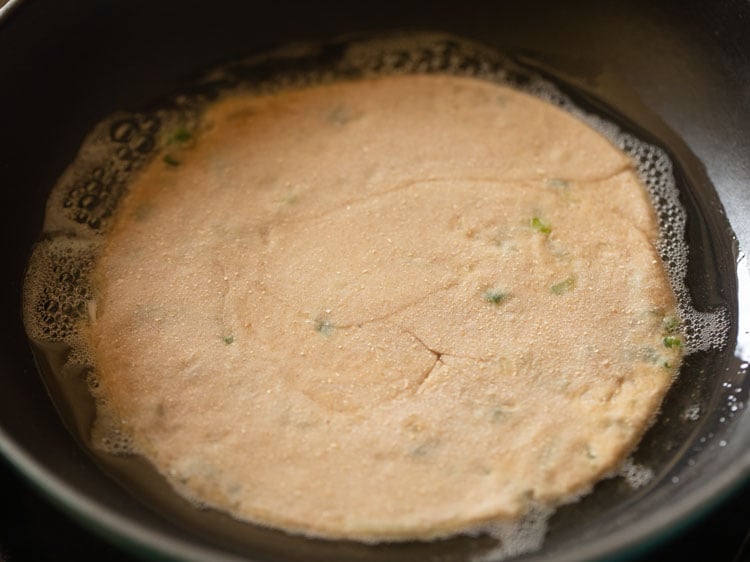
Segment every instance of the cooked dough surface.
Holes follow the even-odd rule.
[[[532,503],[554,505],[584,491],[628,455],[655,413],[679,363],[672,293],[654,246],[658,230],[648,198],[627,157],[596,132],[551,105],[508,88],[476,80],[442,76],[400,76],[325,85],[263,97],[233,96],[208,108],[200,132],[171,146],[140,175],[123,204],[96,266],[97,307],[89,332],[102,391],[135,446],[183,493],[246,520],[313,535],[371,540],[427,538],[453,533],[485,522],[522,517]]]

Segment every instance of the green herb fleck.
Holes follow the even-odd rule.
[[[506,410],[501,407],[497,407],[493,409],[491,418],[493,423],[494,422],[498,422],[502,420],[506,417]]]
[[[331,335],[334,329],[334,325],[327,320],[319,319],[315,321],[315,330],[325,336]]]
[[[569,277],[564,280],[557,283],[551,286],[551,292],[557,295],[561,295],[572,290],[575,286],[575,280],[573,277]]]
[[[283,199],[282,204],[289,205],[293,205],[299,202],[300,197],[298,193],[292,192],[291,192]]]
[[[171,138],[171,142],[184,143],[192,139],[192,134],[189,130],[184,127],[179,127],[181,128],[176,129]]]
[[[682,347],[682,342],[680,338],[675,336],[665,336],[663,339],[663,343],[665,347],[670,348],[678,348]]]
[[[566,187],[570,184],[569,183],[568,181],[560,178],[549,178],[546,182],[549,186],[553,187],[562,188]]]
[[[551,230],[550,226],[538,217],[533,217],[531,221],[531,225],[533,229],[544,234],[550,234]]]
[[[437,440],[429,439],[428,440],[411,449],[409,452],[412,457],[421,458],[427,457],[433,454],[438,444]]]
[[[678,318],[674,316],[669,315],[664,317],[662,323],[663,330],[667,334],[673,334],[678,331],[680,326],[680,322]]]
[[[166,153],[163,157],[163,161],[168,165],[173,167],[177,167],[182,163],[170,153]]]
[[[493,289],[489,289],[484,292],[483,296],[484,300],[488,302],[493,304],[498,305],[503,302],[510,296],[506,293],[498,290]]]
[[[223,337],[223,342],[227,345],[234,343],[234,336],[232,335],[228,335]]]

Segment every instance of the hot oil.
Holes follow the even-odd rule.
[[[135,453],[127,437],[120,432],[117,420],[99,390],[85,332],[87,323],[96,316],[90,273],[116,208],[138,170],[174,141],[175,131],[194,129],[205,104],[234,92],[269,93],[283,89],[377,75],[421,73],[442,73],[473,77],[519,88],[566,110],[593,127],[630,156],[650,194],[661,229],[660,253],[678,300],[687,353],[699,352],[710,355],[725,346],[729,328],[728,310],[718,294],[711,301],[714,307],[708,311],[696,310],[687,282],[688,270],[696,255],[711,263],[712,241],[705,232],[686,232],[687,217],[695,211],[683,205],[671,161],[662,149],[643,141],[622,129],[611,114],[606,120],[579,107],[551,83],[492,51],[447,36],[427,35],[285,49],[218,68],[187,92],[148,113],[114,115],[96,128],[86,140],[78,156],[55,187],[49,199],[43,237],[32,256],[25,285],[24,320],[46,382],[68,427],[112,474],[159,510],[204,535],[240,545],[252,540],[254,533],[274,533],[261,529],[248,532],[248,526],[214,511],[192,509],[188,501],[176,495],[158,473]],[[457,546],[446,559],[507,557],[541,548],[551,511],[540,508],[520,523],[483,527],[470,534],[485,534],[493,538],[460,538],[439,542],[444,555],[447,541]],[[638,483],[652,468],[639,466]],[[410,546],[398,546],[403,556],[408,556]],[[627,497],[628,492],[619,491],[614,496]],[[634,470],[624,469],[624,474],[633,476]]]

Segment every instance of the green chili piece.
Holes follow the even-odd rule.
[[[498,305],[503,302],[510,296],[506,293],[498,290],[493,289],[489,289],[484,292],[483,296],[484,300],[488,302],[493,304]]]
[[[663,343],[665,347],[670,348],[678,348],[682,347],[682,342],[680,338],[675,336],[665,336],[663,339]]]
[[[531,225],[535,230],[544,234],[550,234],[551,230],[550,226],[538,217],[533,217],[531,221]]]
[[[575,280],[573,277],[569,277],[551,286],[551,292],[557,295],[561,295],[573,289],[575,285]]]
[[[166,164],[170,166],[175,167],[180,166],[181,162],[171,154],[168,153],[163,156],[163,160]]]
[[[183,143],[189,141],[192,137],[192,133],[187,129],[183,127],[179,127],[173,134],[171,140],[174,142]]]
[[[319,319],[315,321],[315,330],[323,335],[328,336],[332,333],[334,329],[334,325],[327,320]]]

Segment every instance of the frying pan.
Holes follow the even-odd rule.
[[[116,110],[138,111],[164,99],[216,64],[292,42],[320,41],[352,33],[384,33],[396,30],[438,30],[476,41],[501,51],[551,81],[586,110],[618,122],[622,128],[668,151],[688,217],[686,236],[690,251],[687,279],[694,305],[700,310],[726,309],[732,321],[727,346],[690,356],[664,404],[662,415],[646,436],[635,458],[655,472],[650,485],[633,492],[618,479],[604,481],[585,501],[563,508],[552,520],[543,551],[522,556],[523,560],[579,560],[631,555],[686,526],[744,484],[750,473],[750,415],[744,407],[748,397],[747,362],[750,358],[750,276],[745,256],[750,240],[750,6],[743,2],[640,2],[620,3],[535,1],[477,2],[295,2],[85,1],[12,0],[0,10],[0,176],[2,259],[0,366],[0,451],[37,487],[76,518],[141,555],[192,560],[296,560],[464,560],[487,551],[489,538],[460,538],[430,543],[373,546],[309,540],[230,521],[221,515],[187,508],[161,508],[143,498],[164,495],[164,490],[136,491],[115,474],[108,474],[67,429],[37,369],[21,324],[21,286],[29,253],[40,232],[46,196],[79,147],[88,129]],[[701,416],[688,420],[684,412],[697,405]]]

